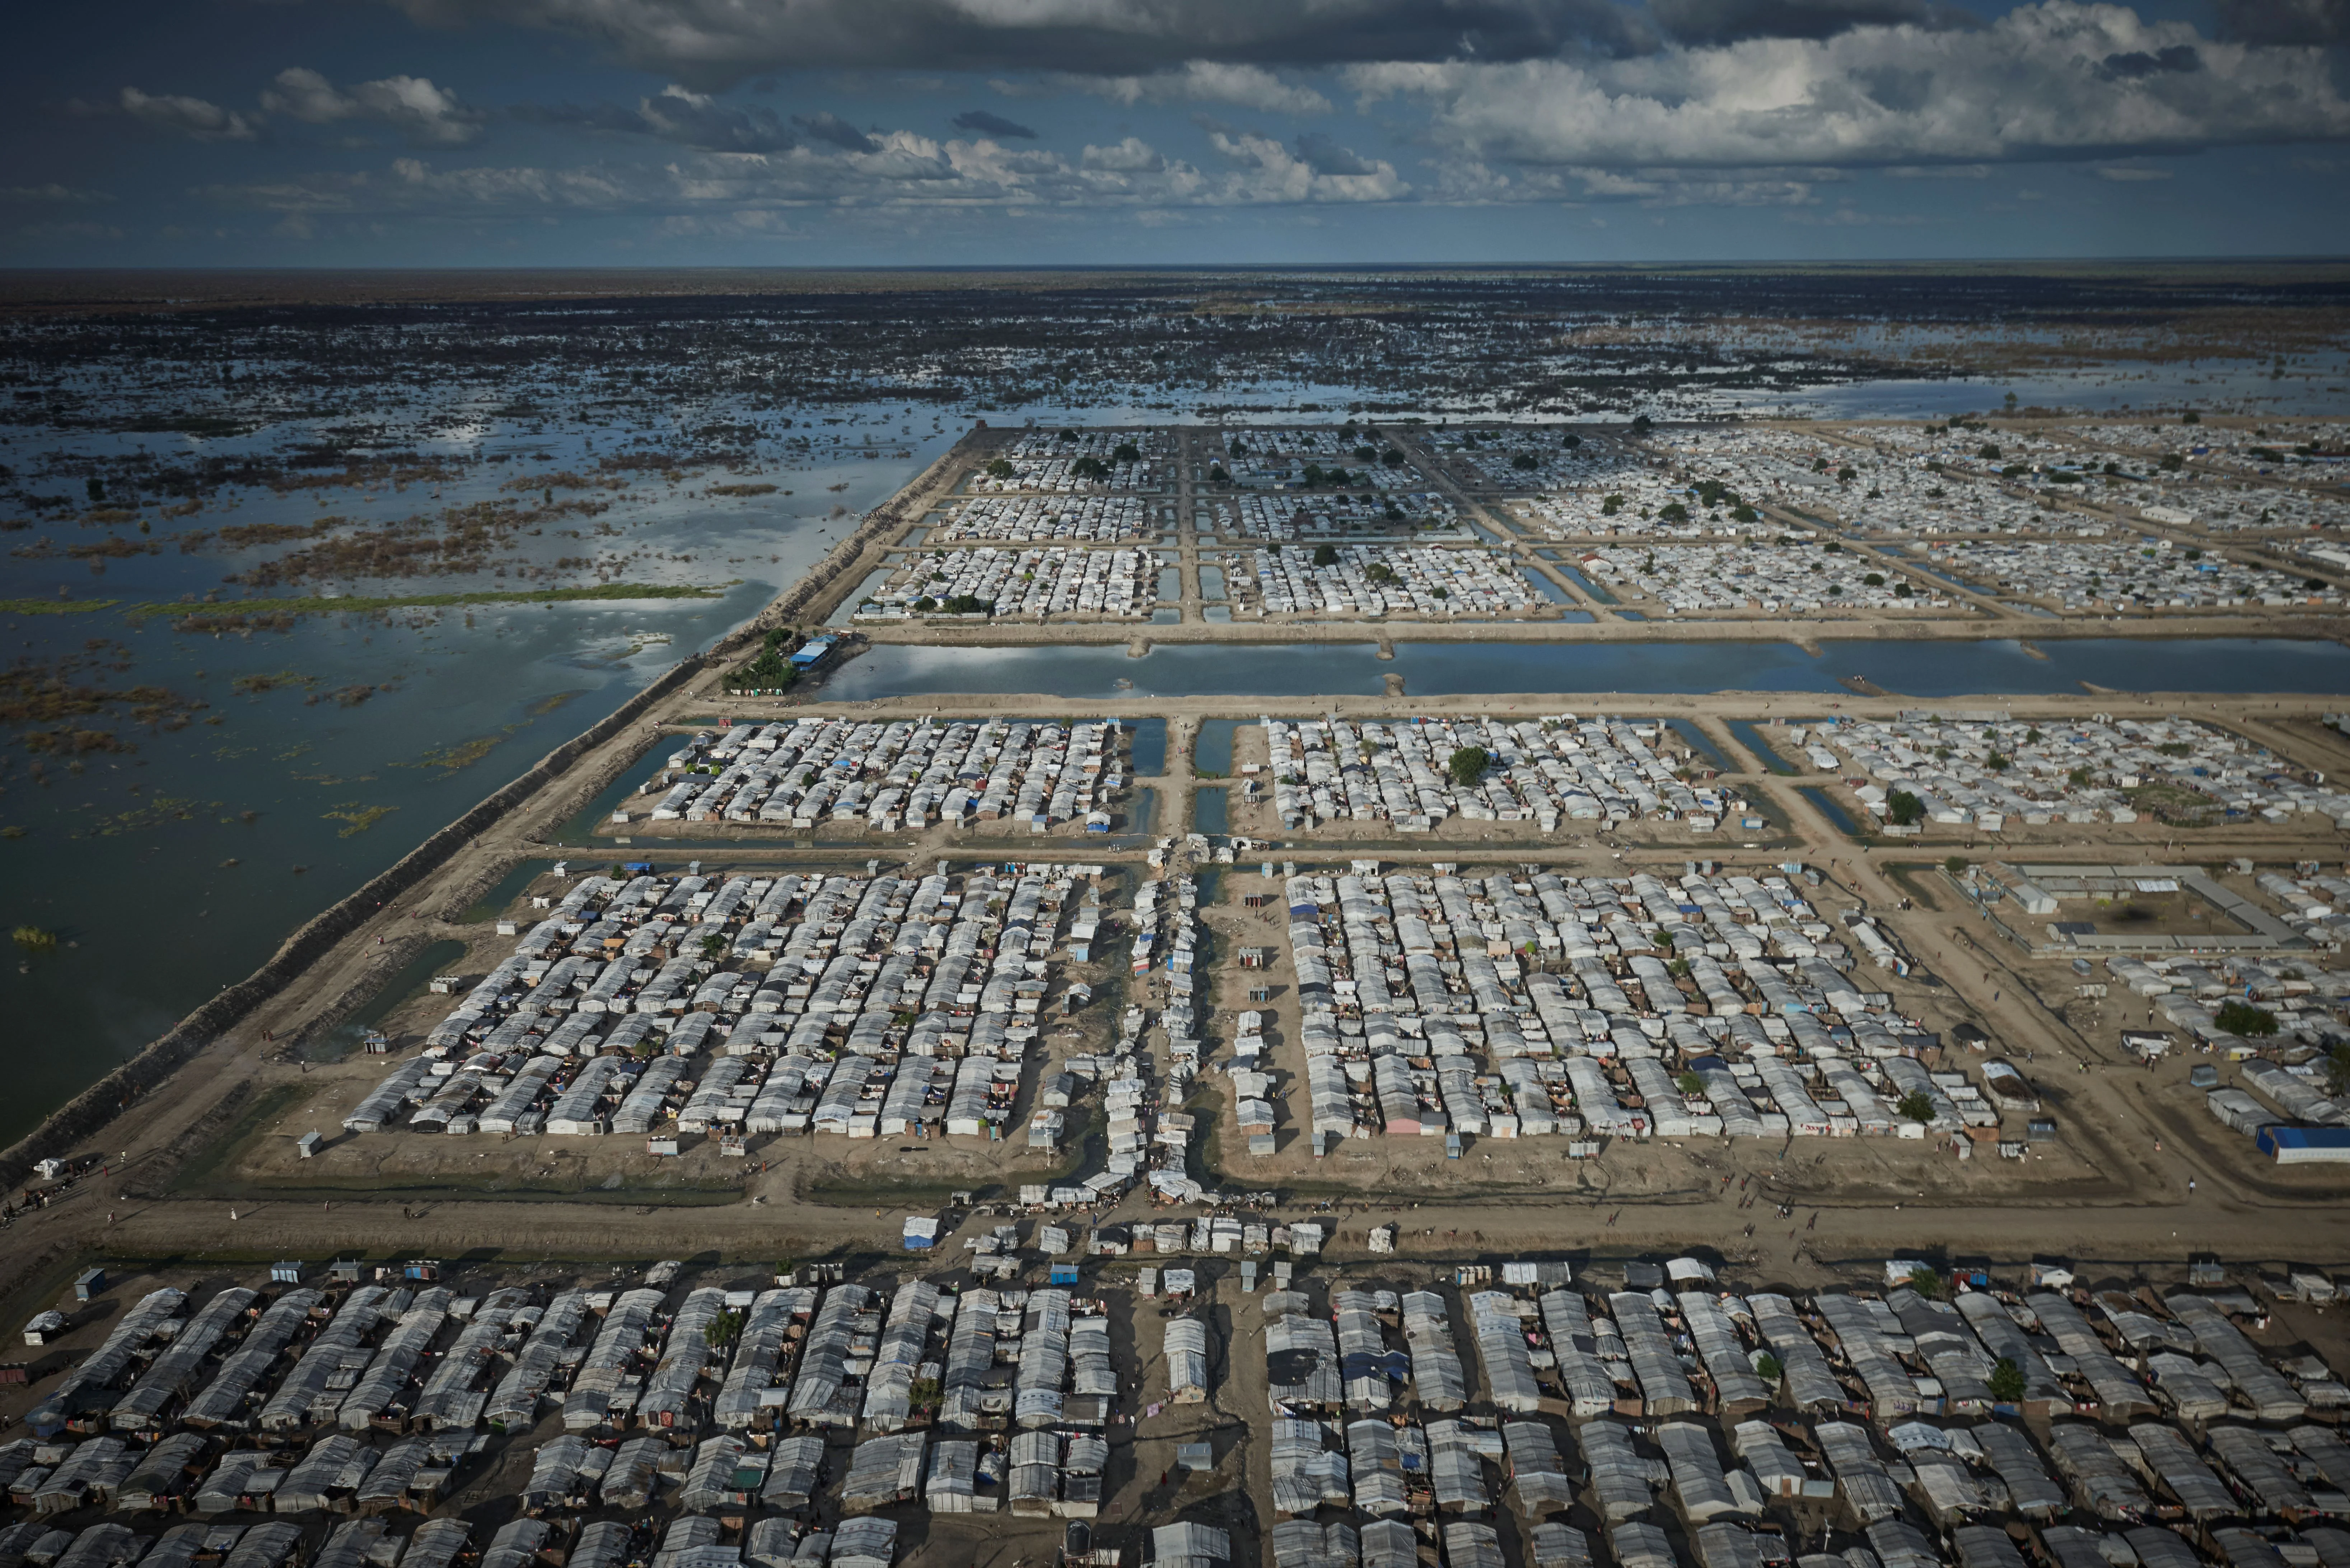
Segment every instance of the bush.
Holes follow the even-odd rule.
[[[1455,784],[1463,787],[1473,785],[1480,780],[1491,763],[1490,753],[1482,746],[1461,747],[1451,753],[1448,763],[1448,772]]]
[[[1776,1355],[1768,1352],[1763,1352],[1754,1357],[1752,1364],[1755,1373],[1769,1386],[1775,1388],[1783,1378],[1783,1365]]]
[[[2215,1021],[2220,1030],[2246,1037],[2271,1037],[2278,1033],[2278,1023],[2274,1013],[2242,1001],[2229,1001],[2218,1010]]]

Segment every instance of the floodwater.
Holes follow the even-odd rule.
[[[175,532],[252,523],[308,523],[321,509],[315,491],[239,487],[232,504],[154,524],[159,554],[109,560],[99,576],[79,562],[0,553],[0,599],[116,599],[115,607],[65,614],[0,613],[9,657],[44,665],[98,654],[70,679],[111,689],[159,686],[204,703],[177,731],[137,724],[112,711],[68,722],[110,732],[130,751],[0,757],[0,877],[5,924],[52,929],[60,942],[0,967],[0,1010],[14,1026],[13,1095],[0,1111],[0,1145],[155,1039],[204,999],[258,967],[289,933],[660,675],[751,618],[835,543],[856,513],[885,501],[956,435],[887,435],[910,456],[823,462],[768,476],[798,495],[704,499],[685,487],[646,484],[581,530],[609,524],[634,556],[618,575],[626,582],[725,584],[713,598],[525,603],[297,617],[291,630],[200,636],[123,613],[132,603],[200,598],[231,572],[278,550],[180,552]],[[510,472],[593,466],[591,435],[480,440],[510,461],[469,468],[464,480],[376,494],[335,492],[331,511],[378,523],[494,496]],[[477,592],[507,586],[486,574],[338,583],[344,594]],[[29,470],[53,431],[0,436],[0,462]],[[529,562],[584,549],[554,529],[515,541]],[[91,445],[142,443],[160,451],[237,445],[183,436],[97,437]],[[47,527],[59,547],[83,542],[71,519]],[[262,589],[301,597],[310,587]]]
[[[1045,647],[931,649],[907,645],[875,646],[831,677],[822,696],[838,701],[948,692],[1030,694],[1105,702],[1125,693],[1159,697],[1381,693],[1385,674],[1400,674],[1414,696],[1536,693],[1559,696],[1569,708],[1581,692],[1706,693],[1725,691],[1841,692],[1843,677],[1862,677],[1887,691],[1930,700],[1964,695],[2079,695],[2087,684],[2126,691],[2350,693],[2350,649],[2334,642],[2282,639],[2050,639],[2036,659],[2014,640],[1835,642],[1815,656],[1791,643],[1575,644],[1397,643],[1392,661],[1378,660],[1374,643],[1158,647],[1138,659],[1119,648]]]

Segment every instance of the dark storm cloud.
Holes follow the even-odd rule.
[[[1030,128],[984,110],[973,109],[959,114],[950,122],[953,128],[963,131],[1003,139],[1035,140],[1038,132]]]
[[[570,126],[617,133],[643,135],[705,151],[730,152],[768,152],[796,146],[797,139],[773,110],[763,108],[745,109],[717,103],[701,95],[672,88],[631,107],[607,102],[580,105],[519,105],[510,111],[515,117],[544,124]]]
[[[725,86],[766,71],[811,67],[888,67],[962,69],[1039,69],[1096,74],[1147,72],[1197,59],[1280,65],[1473,57],[1503,60],[1551,56],[1570,48],[1621,56],[1644,52],[1660,41],[1638,12],[1606,0],[803,0],[792,5],[743,5],[738,0],[393,0],[409,16],[442,26],[494,20],[550,28],[593,38],[625,61],[702,87]]]
[[[1378,172],[1378,166],[1320,132],[1307,132],[1297,139],[1294,150],[1295,157],[1317,174],[1336,176],[1369,176]]]
[[[2350,0],[2215,0],[2220,36],[2233,41],[2275,45],[2338,45],[2350,41]]]
[[[2193,46],[2171,46],[2154,52],[2139,51],[2119,52],[2106,56],[2101,65],[2102,73],[2116,79],[2141,79],[2163,74],[2186,74],[2200,70],[2202,64],[2200,53]]]
[[[1662,29],[1676,41],[1693,46],[1718,45],[1754,38],[1775,37],[1822,39],[1863,26],[1909,25],[1936,30],[1978,26],[1978,18],[1962,8],[1929,0],[1650,0],[1649,9]]]
[[[795,115],[792,121],[808,139],[851,151],[870,152],[877,151],[879,144],[867,135],[828,111],[820,111],[813,115]]]

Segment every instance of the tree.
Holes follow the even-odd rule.
[[[1007,458],[998,457],[990,462],[985,468],[985,472],[991,477],[999,481],[1012,479],[1015,471],[1012,462]]]
[[[2001,460],[2004,454],[1996,443],[1985,442],[1979,449],[1977,454],[1979,459],[1996,462]]]
[[[1682,523],[1689,520],[1689,513],[1686,505],[1679,502],[1672,502],[1660,508],[1658,515],[1663,520],[1675,523]]]
[[[1908,598],[1913,597],[1913,590],[1910,584],[1905,580],[1895,584],[1893,590],[1894,597],[1898,598]]]
[[[1865,575],[1863,580],[1865,585],[1871,587],[1879,587],[1885,586],[1886,578],[1881,573],[1871,572]]]
[[[2247,1037],[2269,1037],[2277,1034],[2278,1023],[2275,1013],[2245,1002],[2230,1000],[2218,1010],[2215,1020],[2217,1025],[2221,1031]]]
[[[1386,563],[1375,562],[1366,569],[1366,578],[1374,584],[1384,586],[1397,582],[1397,575]]]
[[[1932,1102],[1923,1090],[1913,1090],[1900,1097],[1896,1106],[1898,1114],[1908,1120],[1922,1123],[1930,1122],[1934,1114]]]
[[[1212,464],[1208,476],[1211,482],[1220,483],[1230,483],[1230,475],[1221,464]]]
[[[2086,787],[2092,783],[2094,776],[2092,770],[2085,765],[2071,770],[2067,776],[2069,784],[2076,788]]]
[[[1490,753],[1481,746],[1466,746],[1455,750],[1448,761],[1448,772],[1457,786],[1468,787],[1477,784],[1491,763]]]
[[[1939,1299],[1943,1293],[1943,1282],[1939,1274],[1930,1269],[1921,1268],[1913,1272],[1905,1282],[1917,1294],[1929,1300]]]
[[[1693,1072],[1683,1072],[1675,1078],[1676,1087],[1685,1096],[1702,1096],[1706,1090],[1701,1076]]]
[[[1893,825],[1905,826],[1913,826],[1922,822],[1926,814],[1923,803],[1913,794],[1907,791],[1896,790],[1889,794],[1886,802],[1887,815]]]
[[[1619,493],[1610,493],[1603,498],[1601,512],[1603,515],[1615,515],[1621,512],[1625,498]]]
[[[2021,1368],[2012,1358],[2000,1357],[1986,1380],[1988,1389],[1995,1401],[2002,1404],[2012,1405],[2021,1402],[2026,1391],[2026,1380]]]
[[[1138,447],[1132,442],[1121,442],[1114,450],[1112,455],[1114,461],[1123,463],[1130,463],[1140,461],[1141,454]]]
[[[86,479],[86,493],[89,501],[94,504],[101,503],[105,500],[106,493],[104,482],[99,478],[94,476]]]
[[[739,1336],[743,1326],[743,1314],[729,1311],[720,1313],[705,1324],[702,1334],[706,1345],[713,1349],[721,1349],[733,1344]]]
[[[1631,423],[1631,429],[1636,435],[1644,435],[1653,428],[1653,420],[1645,413],[1635,417]]]
[[[2350,1093],[2350,1043],[2336,1044],[2328,1054],[2325,1064],[2329,1094],[2338,1096]]]
[[[1986,757],[1985,765],[1991,771],[1998,773],[2006,771],[2011,764],[2011,759],[2000,751],[1992,750]]]
[[[1339,557],[1335,545],[1326,543],[1316,546],[1312,558],[1313,565],[1316,566],[1328,566],[1336,565]]]
[[[1765,1350],[1756,1355],[1752,1362],[1754,1371],[1769,1386],[1775,1388],[1783,1378],[1783,1366],[1779,1357]]]
[[[714,961],[724,956],[727,947],[727,940],[722,935],[704,935],[700,940],[701,949],[705,959]]]
[[[1944,863],[1944,868],[1949,875],[1954,877],[1962,876],[1968,864],[1961,856],[1953,855],[1947,857]]]
[[[1392,468],[1403,467],[1407,460],[1405,455],[1399,449],[1389,447],[1381,453],[1380,460],[1383,465]]]
[[[1520,452],[1513,455],[1510,465],[1514,469],[1530,472],[1539,467],[1539,461],[1532,452]]]
[[[1103,479],[1107,477],[1111,471],[1109,465],[1098,458],[1088,455],[1077,458],[1071,465],[1071,472],[1075,476],[1085,479]]]

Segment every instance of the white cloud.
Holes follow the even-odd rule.
[[[283,70],[260,98],[264,108],[311,124],[323,124],[349,119],[371,119],[395,126],[417,142],[443,145],[463,144],[480,134],[484,116],[463,106],[454,94],[436,86],[428,78],[400,75],[338,89],[322,74],[303,67]]]
[[[150,95],[136,88],[125,86],[118,98],[121,110],[135,119],[152,128],[200,140],[255,140],[259,136],[259,127],[242,114],[198,99],[179,95]]]
[[[1111,146],[1087,145],[1082,151],[1082,166],[1088,170],[1118,173],[1154,173],[1165,169],[1165,160],[1159,152],[1135,137],[1129,136]]]
[[[2068,157],[2350,136],[2350,111],[2318,50],[2207,42],[2185,23],[2144,20],[2126,6],[2042,0],[1976,30],[1935,31],[1911,26],[1859,27],[1823,40],[1759,39],[1605,62],[1399,63],[1351,67],[1347,78],[1367,103],[1400,94],[1428,101],[1440,143],[1481,157],[1600,167],[1920,164]]]
[[[1290,84],[1272,71],[1253,65],[1236,65],[1195,59],[1173,69],[1139,76],[1065,76],[1055,78],[1064,86],[1123,103],[1213,102],[1261,112],[1302,115],[1330,113],[1333,106],[1324,95],[1309,88]]]

